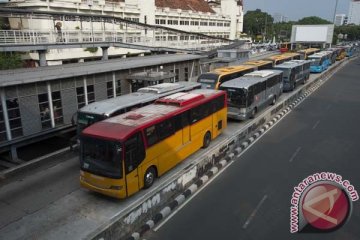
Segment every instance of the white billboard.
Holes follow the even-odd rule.
[[[334,25],[294,25],[292,29],[291,42],[295,42],[293,43],[300,42],[308,42],[331,43],[332,41],[333,33],[334,29]]]

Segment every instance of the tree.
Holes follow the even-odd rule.
[[[324,19],[314,16],[309,16],[311,17],[307,17],[300,19],[297,23],[297,24],[302,25],[309,25],[326,24],[332,24],[332,23]]]
[[[267,39],[267,36],[271,36],[273,20],[272,16],[265,12],[263,12],[259,9],[254,10],[256,11],[248,11],[244,16],[244,32],[253,37],[257,35],[261,35],[266,37]]]
[[[23,61],[22,63],[21,57],[19,53],[5,52],[0,52],[0,70],[5,70],[10,69],[19,68],[23,66]]]

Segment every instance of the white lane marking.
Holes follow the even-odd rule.
[[[244,229],[246,229],[255,216],[257,212],[260,208],[267,198],[267,195],[264,195],[263,197],[256,207],[246,221],[242,227]]]
[[[320,120],[318,120],[314,125],[312,128],[313,130],[317,127],[320,122]]]
[[[289,161],[290,162],[292,162],[295,158],[301,149],[301,147],[298,147],[294,153],[291,157]]]
[[[155,232],[157,231],[168,221],[179,211],[184,207],[185,207],[188,202],[190,201],[197,195],[207,186],[219,176],[225,170],[232,164],[233,164],[234,160],[232,160],[223,168],[215,175],[214,175],[212,179],[211,179],[198,189],[198,191],[196,192],[181,205],[163,220],[158,226],[153,229]]]

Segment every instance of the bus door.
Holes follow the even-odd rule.
[[[182,137],[183,141],[182,144],[184,145],[190,142],[191,140],[191,136],[189,120],[189,111],[186,111],[180,115],[181,119],[182,131],[183,136]]]
[[[127,197],[139,191],[140,187],[140,177],[142,177],[138,167],[140,163],[144,160],[145,156],[145,152],[144,143],[140,131],[127,140],[124,145],[125,149],[125,155],[124,153],[125,161],[126,184]]]

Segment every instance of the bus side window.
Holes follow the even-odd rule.
[[[144,160],[145,156],[145,150],[143,140],[140,132],[138,132],[130,138],[125,142],[125,157],[126,173],[129,173],[138,167],[139,164]]]
[[[174,131],[176,132],[189,125],[189,122],[188,111],[187,111],[173,117],[174,123]]]
[[[249,106],[253,103],[254,99],[254,86],[250,86],[252,87],[249,87],[248,92],[248,102],[247,106]]]
[[[224,109],[224,102],[225,104],[224,95],[223,95],[219,97],[218,97],[212,101],[212,113],[214,113],[222,109],[223,107]]]
[[[175,129],[174,131],[173,119],[167,119],[161,122],[156,125],[156,130],[158,134],[159,140],[162,140],[174,134]]]
[[[159,139],[156,131],[155,125],[154,125],[152,126],[151,126],[145,129],[145,135],[147,142],[148,146],[151,146],[158,142]]]

